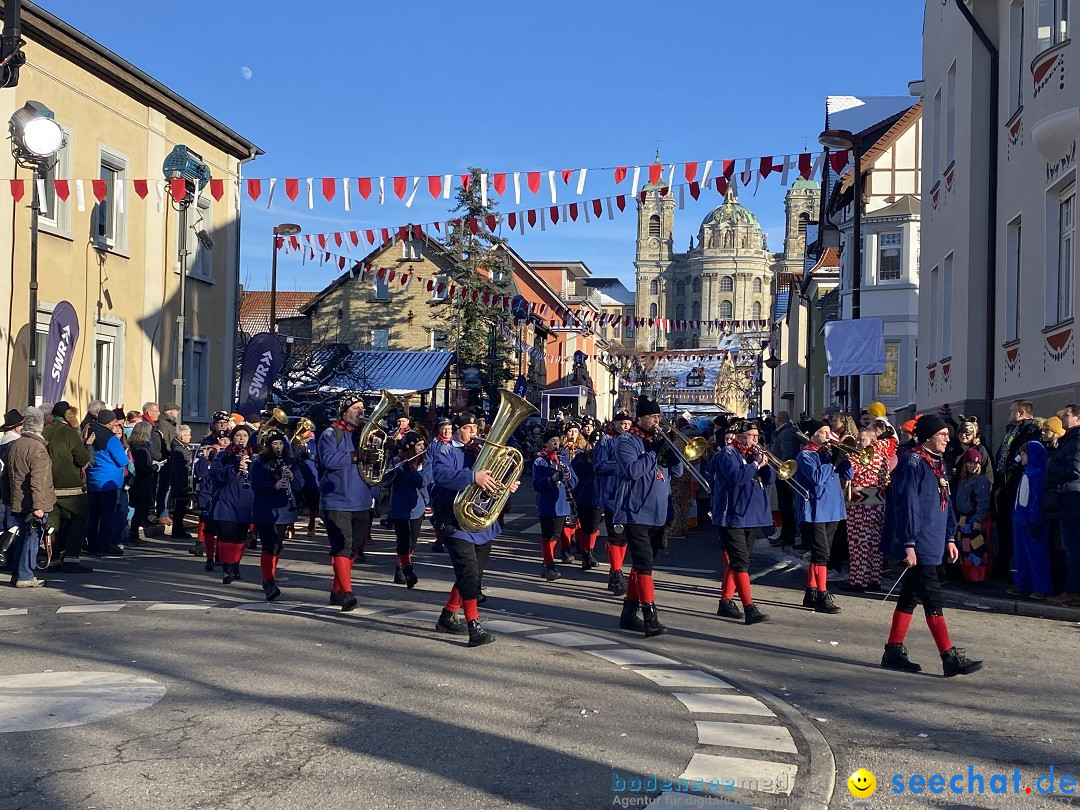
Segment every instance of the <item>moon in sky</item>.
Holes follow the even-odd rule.
[[[252,71],[249,67],[245,66],[240,69],[241,75],[243,79],[248,80],[252,79]]]

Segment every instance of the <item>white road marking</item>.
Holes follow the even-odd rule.
[[[193,604],[189,603],[155,603],[146,608],[147,611],[169,611],[192,610],[206,610],[217,606],[218,603]]]
[[[533,636],[529,636],[531,639],[564,647],[578,647],[596,645],[612,644],[615,643],[603,638],[573,631],[566,631]]]
[[[483,621],[483,625],[485,629],[503,633],[520,633],[544,630],[546,628],[542,626],[523,623],[510,620],[497,619]]]
[[[4,609],[0,609],[0,617],[11,616],[28,615],[28,608],[6,608]]]
[[[318,608],[319,612],[326,611],[330,611],[340,613],[345,616],[351,615],[364,616],[368,616],[384,612],[390,608],[366,605],[358,605],[353,611],[347,612],[342,612],[339,606],[323,605]]]
[[[441,611],[423,610],[419,610],[395,615],[393,618],[406,619],[421,621],[425,623],[429,623],[436,622],[441,615]]]
[[[151,679],[123,673],[97,672],[44,672],[5,676],[0,696],[0,732],[17,732],[77,726],[146,708],[161,699],[166,693],[166,687]]]
[[[759,700],[748,696],[722,693],[681,693],[677,692],[673,695],[683,703],[691,713],[714,713],[737,714],[760,716],[775,716],[773,712]]]
[[[695,721],[698,729],[698,742],[704,745],[723,746],[784,752],[797,753],[797,749],[789,731],[784,726],[777,726],[742,723],[703,721]]]
[[[730,684],[714,676],[699,670],[674,670],[652,669],[636,669],[636,673],[650,679],[659,686],[668,688],[672,687],[693,688],[706,687],[733,688]]]
[[[300,606],[296,604],[286,604],[275,602],[253,602],[236,605],[237,609],[258,612],[285,612],[294,610]]]
[[[701,779],[707,782],[714,780],[733,780],[736,788],[754,792],[790,795],[793,790],[798,769],[797,765],[770,761],[739,758],[697,753],[692,758],[686,769],[680,778],[690,780]]]
[[[595,650],[586,650],[589,654],[597,656],[621,666],[630,665],[667,665],[678,666],[679,662],[648,651],[630,648],[623,649]]]
[[[84,613],[115,612],[120,611],[124,606],[124,604],[83,604],[85,605],[62,606],[57,609],[56,613]]]

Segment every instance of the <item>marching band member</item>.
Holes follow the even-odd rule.
[[[330,554],[334,575],[329,604],[340,605],[343,613],[356,609],[357,600],[352,591],[351,573],[353,561],[362,552],[372,520],[373,493],[371,488],[359,474],[358,463],[374,463],[373,450],[359,447],[360,425],[364,404],[359,394],[347,394],[340,399],[338,420],[320,434],[316,449],[320,480],[320,505],[330,547]]]
[[[648,637],[666,633],[666,628],[660,623],[656,609],[652,571],[655,554],[665,546],[665,525],[670,519],[670,477],[682,474],[684,466],[682,456],[659,432],[660,408],[654,400],[642,397],[638,399],[636,424],[618,438],[615,453],[619,468],[619,490],[614,521],[623,525],[632,563],[620,623],[620,628],[642,632]],[[644,620],[638,617],[639,606]]]
[[[239,425],[232,430],[230,447],[215,456],[210,469],[210,479],[214,485],[214,494],[210,514],[217,531],[217,553],[222,566],[222,584],[229,584],[241,578],[239,564],[242,558],[252,517],[253,495],[250,485],[251,433],[245,425]]]
[[[574,503],[577,507],[578,523],[576,533],[577,543],[581,553],[581,570],[586,571],[599,566],[593,551],[599,535],[599,527],[603,514],[603,501],[598,480],[595,473],[594,463],[596,447],[600,437],[600,429],[590,421],[585,436],[586,447],[574,457],[571,468],[578,479],[573,491]]]
[[[617,533],[613,517],[617,502],[619,478],[615,450],[618,437],[630,429],[633,423],[629,412],[620,410],[615,413],[607,434],[603,435],[594,447],[593,456],[594,471],[598,481],[604,508],[604,517],[607,534],[607,552],[609,563],[609,573],[608,588],[616,596],[623,596],[626,592],[626,581],[622,569],[626,553],[626,540],[624,532],[620,529]]]
[[[760,431],[757,422],[743,420],[736,423],[734,443],[718,450],[712,460],[709,472],[712,485],[712,521],[716,526],[726,566],[717,616],[736,619],[744,618],[746,625],[767,621],[768,617],[753,603],[749,576],[750,554],[754,540],[761,534],[762,528],[773,524],[767,489],[776,479],[774,467],[766,463],[759,444]],[[737,592],[746,617],[731,597]]]
[[[433,460],[435,452],[444,444],[450,445],[453,441],[454,427],[452,420],[448,417],[444,416],[438,418],[435,425],[435,439],[428,448],[427,452],[429,461]],[[444,552],[445,548],[443,542],[443,529],[433,513],[431,520],[435,540],[430,551],[437,553]]]
[[[565,518],[561,527],[559,540],[560,556],[560,562],[567,564],[576,562],[572,548],[579,523],[577,513],[576,504],[571,496],[570,500],[570,511]],[[559,453],[563,464],[568,467],[581,450],[581,428],[579,423],[575,421],[570,421],[565,428],[561,446]]]
[[[810,562],[803,606],[813,608],[815,612],[831,614],[839,613],[841,609],[827,589],[827,566],[833,541],[841,521],[847,518],[841,480],[852,480],[853,470],[847,455],[836,443],[836,436],[827,423],[812,419],[807,426],[810,441],[796,458],[798,466],[795,478],[806,490],[809,495],[808,501],[796,495],[796,509],[803,534],[803,544],[810,548]]]
[[[544,435],[544,445],[534,462],[532,470],[532,482],[536,497],[537,513],[540,519],[542,556],[543,562],[540,574],[546,581],[554,581],[562,577],[554,562],[555,546],[560,537],[567,518],[571,513],[572,488],[577,484],[577,477],[560,452],[561,436],[559,430],[548,430]]]
[[[400,451],[389,472],[391,491],[388,516],[395,530],[397,562],[394,581],[411,589],[417,584],[418,580],[413,567],[412,554],[417,542],[425,511],[430,501],[431,465],[423,436],[416,432],[410,432],[399,440]]]
[[[298,510],[297,500],[304,484],[304,478],[300,466],[292,456],[286,435],[278,430],[269,430],[264,437],[264,449],[254,460],[251,470],[251,489],[255,495],[252,515],[261,544],[260,563],[264,593],[267,601],[273,601],[282,594],[275,581],[277,565],[287,530],[295,521]]]
[[[200,517],[197,529],[197,538],[203,545],[206,561],[203,569],[210,573],[214,570],[216,558],[218,528],[211,516],[211,510],[214,500],[215,488],[210,473],[213,461],[217,454],[228,448],[231,443],[231,433],[227,430],[219,430],[214,437],[215,443],[202,445],[195,461],[193,474],[196,484],[196,501],[200,511]]]
[[[881,667],[910,672],[921,672],[921,666],[909,660],[904,642],[916,606],[922,601],[926,620],[940,654],[944,677],[970,674],[982,668],[982,662],[970,660],[963,651],[952,645],[943,613],[943,599],[940,567],[943,560],[954,564],[959,556],[955,538],[955,517],[942,456],[950,440],[949,424],[935,413],[920,417],[914,427],[915,444],[912,451],[902,457],[895,470],[881,543],[890,556],[901,556],[906,566]]]
[[[307,536],[310,538],[315,536],[317,518],[319,511],[319,482],[316,455],[316,435],[314,430],[299,431],[294,435],[292,443],[292,453],[303,471],[304,485],[299,498],[300,502],[308,511],[308,521]]]
[[[478,619],[478,600],[483,571],[491,549],[491,542],[501,531],[498,521],[478,533],[460,528],[454,513],[453,503],[457,493],[474,483],[488,492],[495,492],[499,484],[489,470],[472,470],[476,458],[463,450],[474,438],[476,428],[475,417],[465,412],[454,419],[456,443],[439,442],[433,454],[432,475],[432,501],[436,518],[443,528],[443,541],[454,568],[455,584],[435,626],[436,630],[457,635],[469,634],[469,647],[480,646],[494,641],[496,637],[484,630]],[[463,607],[468,629],[462,626],[456,615],[459,608]],[[518,490],[519,482],[515,481],[508,486],[511,492]]]

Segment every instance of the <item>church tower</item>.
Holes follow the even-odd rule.
[[[668,270],[671,266],[674,254],[673,228],[674,224],[675,201],[671,193],[661,183],[653,184],[645,184],[643,191],[644,200],[638,195],[638,227],[635,258],[636,280],[636,294],[635,311],[639,317],[672,317],[666,304],[672,293]],[[651,344],[657,332],[653,329],[645,328],[636,331],[635,346],[640,349],[647,350],[656,348]],[[655,159],[659,163],[659,153]]]
[[[783,251],[776,269],[776,273],[802,273],[805,256],[808,223],[818,221],[821,189],[818,181],[800,178],[794,182],[785,197],[786,227]]]

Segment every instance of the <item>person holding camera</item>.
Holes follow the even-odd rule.
[[[40,409],[28,406],[23,415],[21,436],[13,442],[7,452],[4,474],[5,490],[4,499],[9,505],[12,517],[18,530],[13,558],[11,585],[17,588],[33,588],[45,586],[45,581],[36,578],[34,574],[39,547],[46,527],[48,513],[52,511],[56,502],[52,478],[52,465],[42,433],[44,426],[44,414]]]

